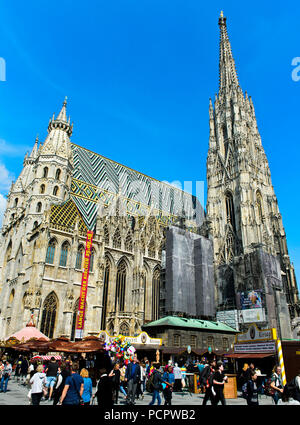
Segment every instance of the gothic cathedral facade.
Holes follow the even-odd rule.
[[[214,104],[210,101],[209,114],[210,132],[207,162],[207,198],[206,215],[198,200],[193,196],[173,186],[160,182],[77,145],[71,142],[73,126],[67,116],[65,99],[60,113],[50,119],[45,143],[35,142],[32,152],[25,156],[21,173],[10,189],[0,237],[0,340],[5,339],[27,324],[32,313],[38,328],[49,337],[65,336],[74,340],[81,283],[86,235],[88,230],[93,230],[93,244],[89,272],[84,335],[98,335],[101,329],[111,334],[137,335],[145,323],[158,319],[160,315],[160,292],[162,259],[165,249],[165,229],[184,218],[186,230],[212,237],[213,242],[215,271],[214,281],[215,289],[215,303],[219,311],[242,310],[239,295],[255,290],[262,298],[265,313],[258,325],[280,327],[282,337],[290,337],[300,312],[299,299],[294,269],[288,254],[285,232],[271,180],[270,170],[257,127],[252,99],[243,93],[239,84],[226,27],[226,18],[221,15],[219,20],[220,32],[220,86]]]

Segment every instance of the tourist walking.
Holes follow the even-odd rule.
[[[204,368],[200,377],[200,386],[201,384],[205,388],[205,392],[203,401],[202,405],[206,405],[208,400],[210,400],[211,404],[213,404],[213,399],[214,397],[212,391],[213,378],[215,371],[216,365],[216,361],[214,360],[209,361],[209,365]]]
[[[167,369],[164,373],[162,377],[163,380],[166,386],[163,390],[163,392],[165,400],[165,405],[171,405],[172,395],[173,388],[175,381],[173,370],[173,368],[170,364]]]
[[[222,361],[218,361],[217,364],[217,369],[213,377],[213,383],[212,392],[214,391],[215,392],[212,404],[216,406],[219,402],[220,400],[222,405],[226,405],[224,394],[224,384],[229,381],[228,380],[227,376],[225,376],[224,371],[224,366]]]
[[[21,367],[23,358],[20,354],[16,362],[15,375],[16,379],[17,377],[17,383],[19,380],[21,371]]]
[[[283,385],[281,375],[281,367],[277,365],[277,366],[274,367],[272,372],[271,381],[270,387],[275,391],[273,395],[272,396],[273,399],[275,404],[277,405],[279,399],[280,399],[283,392]]]
[[[139,387],[140,387],[140,392],[137,392],[137,394],[140,393],[142,399],[144,398],[144,394],[146,385],[146,367],[145,363],[141,363],[143,364],[140,364],[141,374],[141,383]]]
[[[28,372],[29,364],[27,357],[24,357],[22,361],[20,369],[20,373],[21,383],[24,385],[26,385],[26,381]]]
[[[120,379],[121,375],[120,370],[120,366],[119,362],[116,362],[113,369],[110,373],[109,376],[111,379],[112,388],[114,404],[118,404],[118,398],[120,386]]]
[[[149,379],[151,379],[153,391],[152,399],[149,405],[151,405],[155,404],[156,399],[159,406],[161,404],[160,389],[162,388],[161,386],[164,381],[163,381],[161,373],[159,372],[160,366],[159,362],[153,365],[154,369]]]
[[[65,405],[78,405],[81,403],[81,399],[84,388],[84,382],[82,377],[78,374],[79,366],[78,362],[74,361],[70,367],[71,369],[71,375],[66,378],[64,387],[58,405],[62,404]]]
[[[124,364],[120,370],[120,390],[124,396],[124,400],[125,399],[127,398],[126,385],[125,377],[126,371],[126,365]]]
[[[113,406],[113,392],[111,380],[108,375],[106,369],[102,368],[99,372],[100,372],[100,378],[98,382],[96,391],[94,395],[93,394],[93,398],[97,397],[98,406],[105,409]]]
[[[137,362],[137,357],[138,356],[134,355],[132,362],[129,363],[127,367],[125,376],[125,380],[127,383],[127,403],[132,405],[135,404],[135,397],[137,386],[140,381],[141,377],[141,372],[139,364]]]
[[[173,369],[175,383],[174,384],[173,392],[178,392],[182,391],[182,374],[181,370],[178,365],[178,363],[175,363],[175,365]]]
[[[43,396],[44,388],[46,391],[46,386],[47,382],[46,375],[43,371],[43,365],[38,365],[36,371],[34,374],[30,379],[31,389],[31,395],[32,405],[39,405],[41,400]]]
[[[61,364],[60,368],[58,369],[58,373],[56,382],[55,386],[53,390],[52,399],[53,397],[53,405],[57,405],[62,394],[65,384],[66,378],[71,375],[71,372],[68,364],[64,361]]]
[[[247,382],[246,385],[246,389],[245,396],[247,403],[247,405],[251,406],[259,404],[258,399],[258,393],[257,378],[257,374],[255,370],[251,370],[250,373],[250,378]]]
[[[240,373],[239,381],[239,385],[241,389],[245,383],[246,384],[250,379],[250,369],[248,364],[246,363],[244,363],[241,374]]]
[[[52,356],[48,364],[45,368],[45,372],[47,377],[47,387],[49,392],[47,396],[48,400],[51,401],[52,397],[53,389],[56,382],[59,367],[57,362],[53,356]]]
[[[80,373],[80,375],[83,379],[84,383],[84,390],[83,388],[82,398],[84,405],[90,405],[90,403],[92,396],[92,381],[90,377],[89,378],[89,373],[87,369],[83,368]]]
[[[8,382],[10,378],[12,371],[12,366],[8,360],[9,359],[5,360],[4,366],[2,371],[2,375],[0,383],[0,392],[2,392],[6,393],[7,391]]]

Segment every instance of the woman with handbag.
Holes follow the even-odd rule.
[[[10,378],[12,371],[12,365],[10,364],[8,360],[6,360],[5,363],[2,373],[2,376],[0,384],[0,392],[2,392],[6,393],[7,389],[8,381]],[[4,385],[4,389],[3,387]]]
[[[32,376],[30,380],[31,388],[31,393],[32,405],[39,405],[43,395],[47,394],[46,384],[47,382],[46,375],[43,371],[43,367],[44,366],[41,365],[37,366],[36,373]]]

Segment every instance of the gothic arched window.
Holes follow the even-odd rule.
[[[53,264],[54,260],[55,249],[56,245],[56,241],[55,239],[51,239],[48,245],[47,251],[46,258],[45,262],[49,264]]]
[[[104,241],[105,245],[109,245],[109,233],[107,225],[105,225],[104,228]]]
[[[149,244],[148,251],[148,255],[149,257],[153,257],[154,259],[155,255],[155,243],[153,237],[152,237],[150,242]]]
[[[15,294],[15,290],[13,288],[10,294],[9,299],[9,300],[8,304],[11,305],[14,299]]]
[[[121,247],[121,237],[120,233],[119,228],[117,228],[114,234],[113,239],[113,248],[117,248],[120,249]]]
[[[84,248],[81,244],[78,248],[77,255],[76,254],[76,259],[75,268],[77,269],[81,269],[82,267],[82,260],[84,252]]]
[[[124,336],[129,336],[129,327],[127,323],[123,322],[120,327],[120,334]]]
[[[67,263],[68,252],[69,248],[69,244],[68,242],[64,242],[61,248],[61,252],[59,265],[65,267],[66,267]]]
[[[14,207],[17,207],[18,203],[18,198],[15,198],[14,205]]]
[[[72,324],[71,335],[70,340],[73,341],[75,340],[75,336],[76,322],[78,310],[79,304],[79,298],[75,303],[73,311]]]
[[[37,213],[41,212],[42,208],[42,203],[40,202],[37,203],[36,211]]]
[[[48,167],[44,167],[43,172],[43,178],[47,178],[48,174]]]
[[[55,186],[53,190],[53,195],[56,196],[58,195],[58,190],[59,190],[58,186]]]
[[[116,286],[115,306],[116,310],[118,306],[119,311],[122,312],[124,311],[125,303],[125,299],[126,279],[126,265],[124,260],[122,260],[119,264],[117,269]]]
[[[110,273],[110,263],[107,257],[105,260],[104,280],[103,292],[102,305],[102,312],[101,325],[101,329],[104,330],[106,329],[106,322],[107,308],[108,296],[108,292]]]
[[[235,227],[235,217],[234,208],[233,197],[231,193],[230,192],[226,192],[225,196],[226,208],[226,220],[229,225],[230,223],[235,233],[236,228]]]
[[[93,248],[90,255],[89,271],[90,272],[92,272],[93,271],[94,263],[95,252]]]
[[[153,273],[152,286],[152,320],[156,320],[159,318],[159,314],[160,288],[160,271],[157,267]]]
[[[40,187],[40,193],[43,194],[44,194],[45,190],[45,186],[43,183]]]
[[[259,223],[262,223],[263,219],[263,205],[262,196],[260,192],[258,190],[256,193],[256,202],[257,206],[258,216]]]
[[[133,249],[133,244],[132,237],[130,233],[128,233],[126,237],[125,244],[125,249],[126,251],[130,251],[130,253]]]
[[[61,171],[60,169],[57,169],[55,177],[56,180],[59,180],[60,179]]]
[[[43,305],[42,311],[41,328],[41,332],[51,339],[52,338],[53,338],[55,326],[57,309],[58,305],[58,301],[56,296],[54,292],[51,292],[46,298]]]

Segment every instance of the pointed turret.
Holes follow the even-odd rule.
[[[57,117],[57,121],[62,121],[67,122],[66,108],[67,102],[67,95],[64,100],[62,108],[60,112]]]
[[[34,146],[30,155],[30,158],[35,159],[37,157],[38,149],[39,138],[38,135],[36,137]]]
[[[48,126],[48,135],[41,149],[40,154],[53,154],[72,160],[72,155],[70,145],[70,138],[72,134],[73,128],[73,124],[74,123],[70,124],[70,119],[71,118],[67,119],[66,105],[67,107],[67,96],[63,103],[62,108],[56,118],[54,113],[50,120]]]
[[[231,47],[227,31],[226,19],[223,15],[223,11],[222,10],[219,18],[220,36],[220,46],[219,69],[219,94],[224,90],[228,90],[232,88],[238,88],[239,86],[238,78],[234,61],[231,49]]]
[[[63,130],[67,133],[69,137],[72,135],[73,125],[74,124],[70,125],[70,117],[67,121],[66,105],[67,107],[67,97],[65,97],[62,107],[62,108],[57,117],[56,119],[54,113],[51,120],[50,118],[48,129],[49,134],[52,129],[56,129],[58,128]]]

